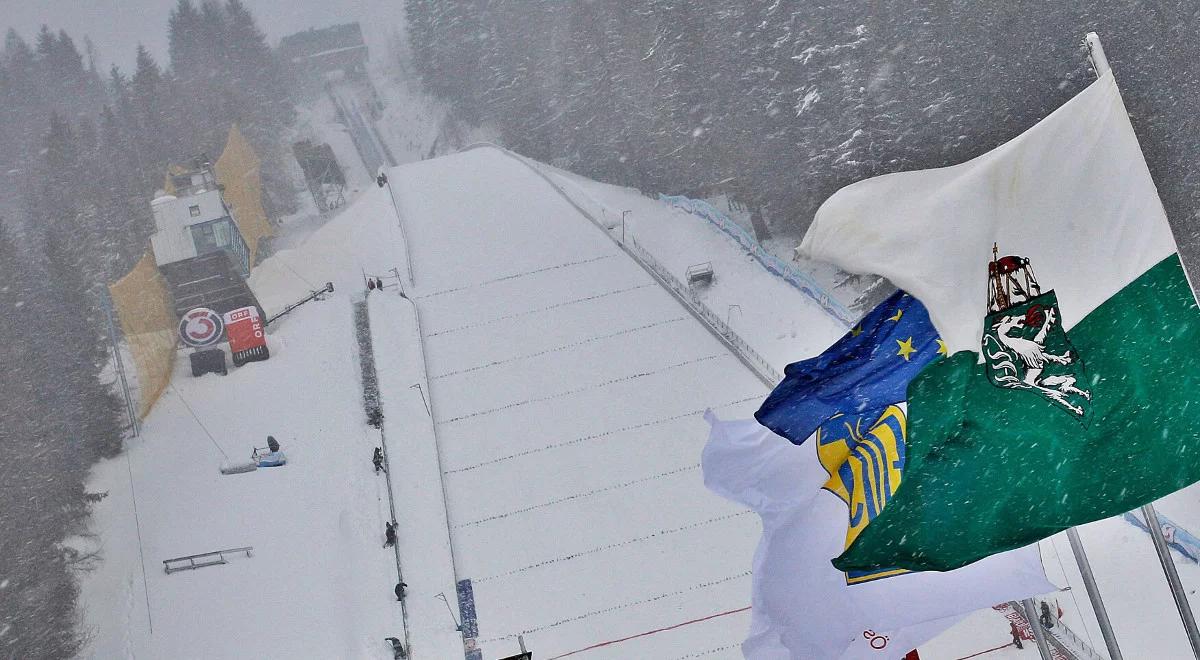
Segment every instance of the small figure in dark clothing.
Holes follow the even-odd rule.
[[[267,438],[267,443],[268,447],[271,452],[277,452],[280,450],[280,446],[274,437],[269,435]]]
[[[1012,637],[1013,641],[1012,643],[1019,649],[1023,649],[1023,645],[1021,637],[1020,632],[1015,623],[1010,621],[1010,633]]]
[[[400,640],[394,637],[389,637],[384,640],[389,642],[393,651],[394,658],[398,659],[407,658],[407,654]]]
[[[385,287],[384,286],[382,279],[377,277],[375,280],[376,286],[376,288],[381,290]]]
[[[407,584],[401,580],[396,586],[394,590],[398,601],[404,601],[406,594],[406,590]]]
[[[381,172],[378,176],[376,180],[377,185],[382,188],[386,184],[388,183],[388,179],[386,173]]]
[[[397,537],[396,534],[396,526],[393,522],[385,523],[385,543],[382,547],[387,548],[393,546],[396,542]]]
[[[373,278],[368,278],[367,285],[368,292],[369,291],[373,290],[376,288],[375,281]]]
[[[1041,604],[1039,619],[1043,627],[1047,629],[1053,628],[1054,622],[1053,616],[1047,603],[1044,600]]]
[[[383,462],[383,455],[380,447],[375,447],[373,457],[373,462],[376,474],[382,471],[386,472]]]

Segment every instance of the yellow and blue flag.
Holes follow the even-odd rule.
[[[923,305],[908,293],[899,290],[866,315],[860,323],[819,356],[788,365],[785,370],[785,378],[770,394],[754,416],[761,424],[796,444],[801,444],[820,428],[826,436],[839,434],[843,428],[868,430],[883,416],[888,407],[905,401],[907,385],[927,364],[946,352],[945,344],[940,340]]]

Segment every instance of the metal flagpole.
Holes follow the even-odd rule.
[[[1180,580],[1166,541],[1162,534],[1161,524],[1153,504],[1142,505],[1141,510],[1145,518],[1150,535],[1162,566],[1189,639],[1194,656],[1200,660],[1200,634],[1188,601]]]
[[[1114,634],[1089,562],[1076,528],[1072,527],[1066,530],[1067,535],[1093,609],[1111,660],[1124,660]]]
[[[1168,546],[1162,534],[1161,526],[1152,503],[1141,507],[1151,537],[1189,640],[1194,656],[1200,660],[1200,634],[1188,601],[1182,586]],[[1088,50],[1089,56],[1098,77],[1102,76],[1111,70],[1098,35],[1094,32],[1089,32],[1084,39],[1084,43]],[[1106,644],[1109,636],[1105,634]]]
[[[1033,600],[1028,598],[1021,601],[1026,616],[1034,635],[1035,641],[1039,651],[1040,657],[1044,660],[1052,660],[1052,655],[1045,637],[1045,632],[1042,628],[1041,624],[1037,617]]]
[[[1072,551],[1084,582],[1085,588],[1108,651],[1112,660],[1124,660],[1117,642],[1093,573],[1081,540],[1076,529],[1072,527],[1066,530]],[[1093,32],[1085,35],[1084,42],[1098,78],[1110,70],[1108,62],[1097,34]]]
[[[1098,78],[1109,72],[1111,69],[1105,54],[1098,34],[1094,32],[1088,32],[1084,38],[1084,43],[1088,51],[1089,58],[1092,64]]]

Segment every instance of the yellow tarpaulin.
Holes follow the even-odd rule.
[[[260,240],[273,234],[262,203],[262,186],[260,172],[260,160],[235,123],[230,130],[226,145],[214,168],[218,183],[224,186],[223,197],[232,210],[234,218],[247,245],[251,268],[256,263],[257,251]]]
[[[156,401],[169,384],[174,362],[177,336],[176,320],[165,281],[158,271],[152,251],[148,250],[130,272],[109,287],[115,310],[135,364],[140,391],[139,416],[144,419]]]

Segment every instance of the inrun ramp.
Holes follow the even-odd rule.
[[[518,633],[538,658],[548,658],[612,640],[635,638],[579,654],[580,658],[735,658],[749,623],[750,559],[761,530],[754,516],[704,489],[698,458],[708,432],[700,414],[710,405],[722,417],[748,416],[768,390],[752,373],[604,233],[533,172],[496,149],[483,148],[390,171],[416,280],[408,292],[419,308],[457,572],[473,582],[482,656],[501,657],[517,652]],[[663,632],[642,634],[698,620]]]

